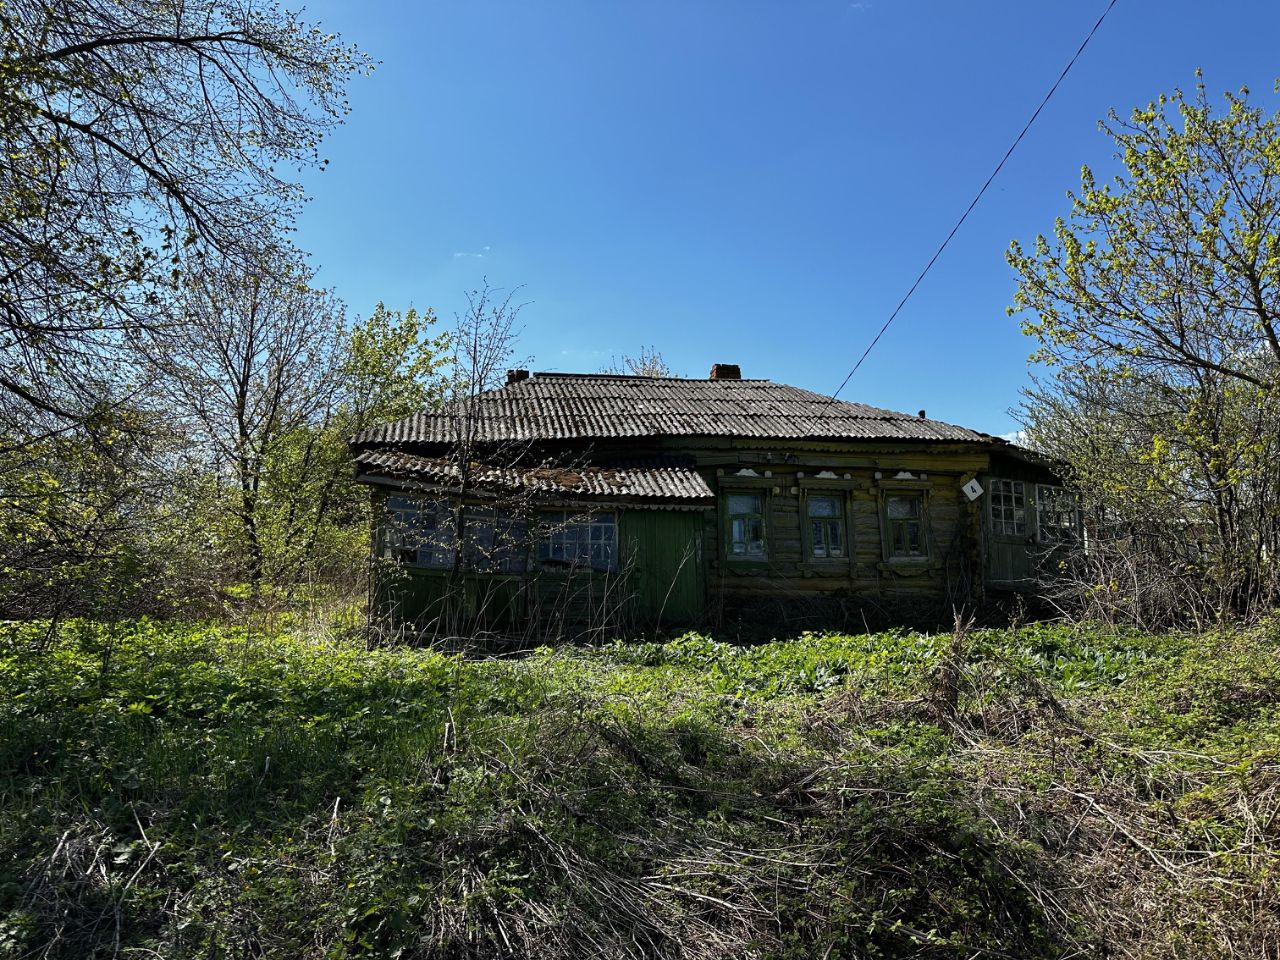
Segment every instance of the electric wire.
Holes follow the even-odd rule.
[[[1118,1],[1111,0],[1018,135],[951,230],[910,287],[837,389],[831,396],[834,401],[848,384],[897,317],[970,215],[1066,78]]]

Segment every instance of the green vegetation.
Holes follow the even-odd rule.
[[[1276,290],[1280,275],[1280,115],[1250,103],[1247,88],[1214,99],[1197,71],[1195,91],[1176,90],[1122,116],[1113,110],[1099,127],[1115,146],[1113,177],[1085,168],[1064,216],[1026,247],[1014,241],[1006,256],[1019,281],[1011,309],[1036,343],[1037,374],[1021,409],[1026,444],[1061,463],[1065,478],[1081,497],[1091,522],[1091,550],[1064,572],[1057,592],[1084,618],[1151,625],[1222,623],[1264,615],[1280,604],[1280,335]]]
[[[539,652],[517,659],[478,661],[407,649],[373,650],[311,631],[142,623],[0,626],[0,957],[615,957],[1172,957],[1259,956],[1280,934],[1276,845],[1280,816],[1280,630],[1164,637],[1050,626],[944,635],[815,636],[743,649],[691,634],[673,641]]]

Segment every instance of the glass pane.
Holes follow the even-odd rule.
[[[758,494],[733,494],[728,497],[728,510],[730,515],[757,514],[762,513],[762,497]]]
[[[495,534],[493,512],[490,508],[466,507],[463,516],[463,531],[464,539],[463,560],[465,568],[475,570],[489,570],[492,560]]]
[[[811,525],[812,547],[812,553],[815,558],[824,558],[828,555],[825,534],[825,524],[821,521],[814,521]]]
[[[823,497],[809,497],[808,502],[808,513],[810,517],[836,518],[840,516],[839,502],[836,497],[821,496]]]
[[[528,530],[526,522],[522,519],[503,514],[495,518],[495,530],[494,567],[502,572],[513,573],[525,572],[527,565]]]
[[[920,496],[890,496],[887,502],[887,512],[890,519],[908,519],[918,517],[920,513]]]

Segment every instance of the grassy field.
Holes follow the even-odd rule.
[[[144,623],[114,625],[0,626],[0,957],[356,957],[1274,957],[1280,944],[1280,629],[1167,638],[1053,626],[959,634],[813,635],[742,649],[692,634],[664,644],[636,642],[486,661],[312,639],[289,630]]]

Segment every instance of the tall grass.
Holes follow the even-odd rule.
[[[67,623],[49,645],[39,624],[0,627],[0,957],[330,957],[1163,957],[1266,956],[1280,944],[1277,841],[1280,823],[1280,644],[1274,628],[1242,635],[1166,636],[1053,627],[937,634],[816,635],[744,649],[704,637],[536,652],[522,659],[477,661],[406,649],[377,649],[291,630],[140,622],[119,626]]]

